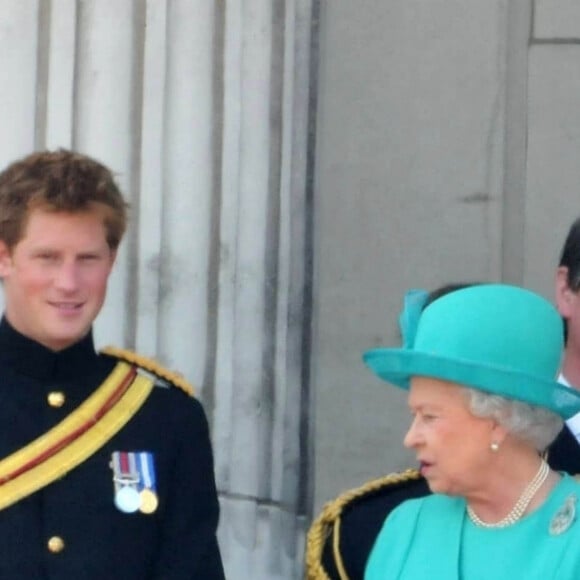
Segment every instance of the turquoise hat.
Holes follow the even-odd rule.
[[[400,319],[403,348],[380,348],[367,351],[363,356],[364,361],[376,375],[388,382],[405,389],[409,388],[410,378],[415,375],[431,377],[461,384],[494,394],[546,408],[567,419],[580,411],[580,392],[556,382],[563,346],[563,331],[561,318],[555,308],[541,296],[522,288],[501,284],[482,284],[451,292],[435,300],[423,310],[428,294],[421,290],[413,290],[407,293]]]

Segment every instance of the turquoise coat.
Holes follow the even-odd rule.
[[[434,495],[404,502],[386,520],[373,548],[365,571],[365,580],[416,580],[423,577],[432,580],[512,580],[523,578],[530,580],[578,580],[580,576],[580,529],[579,514],[580,482],[565,474],[542,506],[513,525],[503,528],[484,528],[476,526],[466,515],[466,503],[463,498]],[[558,517],[561,524],[555,534],[553,525]]]

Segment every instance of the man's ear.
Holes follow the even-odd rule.
[[[571,315],[571,310],[576,298],[576,293],[569,287],[568,279],[569,269],[565,266],[561,266],[556,269],[555,288],[555,302],[558,310],[561,316],[566,319]]]
[[[11,251],[6,242],[0,240],[0,278],[3,278],[7,276],[12,266],[12,256]]]

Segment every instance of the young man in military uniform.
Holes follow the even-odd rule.
[[[109,169],[84,155],[63,151],[35,153],[15,163],[0,174],[0,277],[3,282],[5,310],[0,326],[0,578],[21,579],[221,580],[224,576],[216,538],[218,504],[207,421],[199,401],[191,397],[190,385],[154,363],[125,351],[95,352],[91,329],[105,299],[107,283],[126,224],[126,205]]]

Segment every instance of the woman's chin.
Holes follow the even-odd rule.
[[[432,493],[445,494],[449,492],[447,486],[441,481],[436,478],[431,477],[426,479],[427,485]]]

